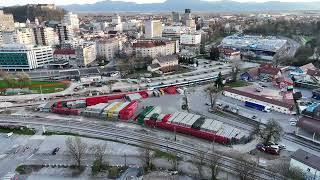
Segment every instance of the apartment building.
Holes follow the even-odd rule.
[[[14,28],[14,19],[12,14],[7,14],[2,11],[4,10],[0,10],[0,30],[13,30]]]
[[[152,38],[157,38],[162,37],[162,22],[158,20],[149,20],[145,22],[145,38],[149,39]]]
[[[142,41],[139,41],[133,44],[134,51],[137,56],[145,57],[149,57],[154,58],[160,56],[165,56],[175,54],[178,52],[179,52],[179,48],[178,41],[168,40],[146,40]]]
[[[112,60],[115,56],[117,54],[122,50],[123,43],[126,42],[126,39],[122,37],[114,37],[116,38],[105,39],[101,39],[96,42],[97,56],[106,58],[106,60]]]

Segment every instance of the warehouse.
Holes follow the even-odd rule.
[[[236,99],[243,102],[247,101],[259,104],[270,107],[272,111],[273,110],[281,113],[290,114],[295,114],[294,105],[293,103],[286,102],[279,100],[275,99],[271,99],[269,98],[244,91],[233,88],[226,87],[224,90],[223,95]]]

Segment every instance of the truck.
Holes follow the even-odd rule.
[[[265,112],[270,112],[270,107],[263,105],[247,101],[245,101],[245,106],[259,110]]]

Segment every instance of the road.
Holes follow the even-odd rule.
[[[213,154],[209,152],[211,148],[202,148],[196,147],[189,145],[182,144],[178,142],[167,140],[163,138],[156,137],[120,128],[116,128],[100,125],[96,123],[90,122],[83,122],[75,120],[71,120],[67,121],[63,120],[52,120],[41,118],[36,118],[23,120],[18,117],[12,117],[8,116],[10,117],[0,119],[0,123],[11,123],[26,124],[30,126],[41,126],[43,125],[51,129],[55,129],[61,131],[68,131],[91,137],[109,139],[125,143],[137,145],[142,145],[149,142],[151,148],[160,149],[166,151],[166,150],[178,152],[180,154],[192,156],[196,156],[201,152],[205,154],[205,161],[208,162]],[[233,172],[237,173],[238,169],[237,166],[243,165],[239,161],[227,156],[216,154],[222,158],[221,167]],[[267,170],[262,167],[257,167],[257,170],[255,174],[250,174],[251,177],[255,179],[283,179],[282,177],[271,172]]]

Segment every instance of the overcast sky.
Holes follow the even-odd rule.
[[[53,3],[58,5],[73,4],[77,4],[94,3],[98,1],[103,1],[101,0],[0,0],[0,6],[8,6],[20,4],[20,5],[30,3],[28,4],[37,3]],[[132,2],[143,3],[162,2],[166,0],[121,0],[124,1]],[[279,1],[292,2],[301,2],[318,1],[316,0],[281,0]],[[256,2],[264,2],[269,0],[237,0],[235,1],[244,2],[249,2],[247,1]],[[216,1],[214,0],[206,0],[209,1]]]

